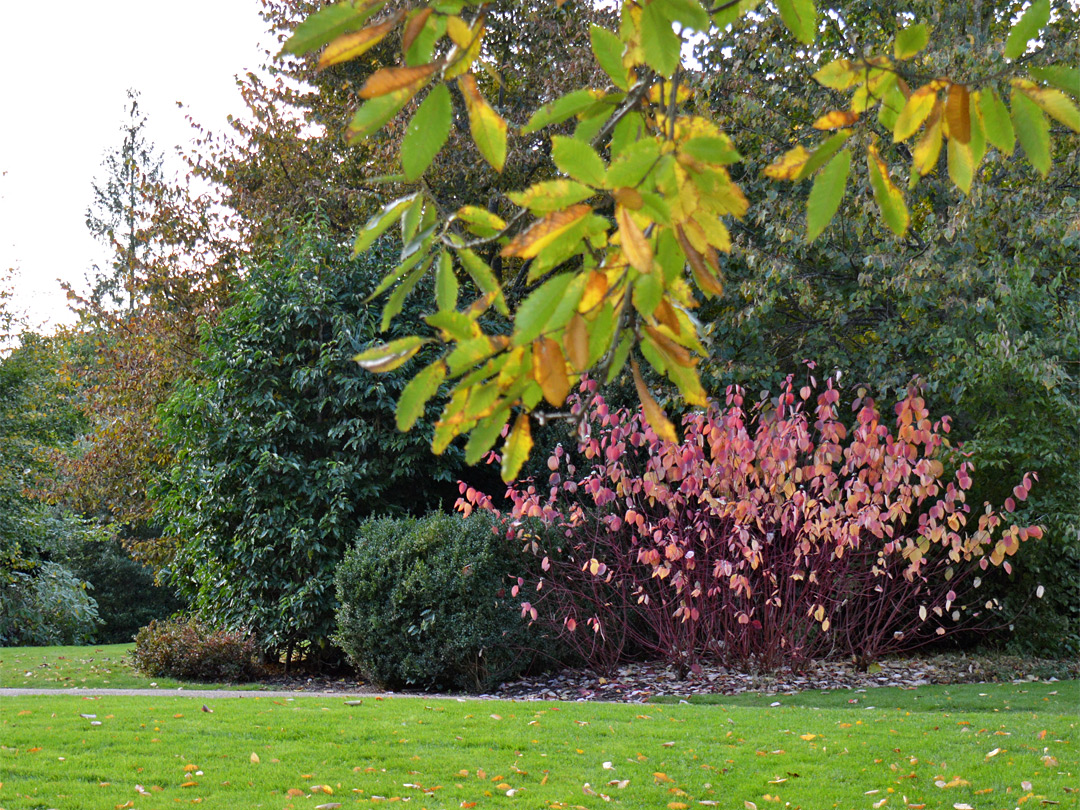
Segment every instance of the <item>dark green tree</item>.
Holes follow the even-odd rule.
[[[251,629],[264,651],[291,660],[295,651],[325,654],[334,626],[334,572],[361,519],[371,515],[417,513],[451,504],[462,467],[457,451],[431,457],[423,430],[403,435],[395,427],[394,404],[407,379],[400,375],[373,378],[350,361],[379,334],[379,320],[363,302],[388,258],[376,255],[350,261],[319,213],[294,229],[270,256],[251,267],[238,300],[203,337],[199,380],[183,385],[165,409],[165,433],[177,451],[177,461],[163,495],[168,532],[181,540],[171,578],[200,610],[231,627]]]

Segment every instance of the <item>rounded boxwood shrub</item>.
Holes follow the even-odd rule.
[[[135,639],[135,648],[132,653],[135,667],[144,674],[154,677],[166,677],[207,682],[216,681],[239,681],[257,677],[258,669],[255,659],[256,649],[253,639],[245,634],[213,628],[195,617],[177,617],[162,621],[152,621],[138,632]]]
[[[456,515],[434,513],[419,519],[371,519],[360,525],[356,545],[348,551],[337,572],[338,630],[335,639],[364,677],[385,688],[457,689],[482,692],[523,672],[532,664],[545,640],[532,632],[522,618],[518,600],[511,598],[507,577],[516,564],[509,561],[518,554],[517,544],[498,531],[492,516],[478,513],[466,519]]]

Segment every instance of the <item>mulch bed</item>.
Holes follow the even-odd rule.
[[[817,662],[801,671],[784,670],[762,674],[735,671],[719,666],[704,666],[702,671],[680,678],[675,670],[662,664],[631,664],[619,668],[605,677],[586,669],[568,669],[508,682],[483,697],[519,700],[538,700],[642,702],[659,695],[684,697],[702,694],[737,694],[745,692],[780,694],[816,689],[861,689],[883,686],[915,687],[921,685],[1071,679],[1080,678],[1080,662],[1066,662],[993,655],[938,654],[888,659],[870,666],[869,671],[860,671],[852,664],[844,662]],[[338,678],[303,675],[295,677],[272,677],[262,681],[273,688],[300,692],[328,691],[359,692],[380,690],[353,677]],[[425,694],[403,691],[400,695]]]

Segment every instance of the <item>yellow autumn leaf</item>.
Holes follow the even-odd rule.
[[[582,313],[587,313],[603,301],[609,290],[609,283],[606,275],[600,272],[592,271],[588,277],[583,295],[577,310]]]
[[[260,761],[260,759],[256,752],[252,752],[249,758],[251,763],[258,764]]]
[[[898,143],[908,139],[914,134],[931,113],[937,100],[937,92],[943,83],[936,80],[912,92],[900,114],[893,128],[893,140]]]
[[[764,169],[765,176],[776,180],[792,180],[797,179],[804,165],[812,155],[801,145],[790,150]]]
[[[942,138],[942,127],[941,123],[943,110],[943,106],[939,100],[935,105],[927,121],[926,128],[923,134],[917,142],[913,150],[913,168],[919,176],[925,175],[933,171],[937,164],[940,155]]]
[[[631,365],[636,389],[647,421],[659,438],[675,443],[678,441],[676,431],[674,426],[660,406],[651,395],[642,377],[636,360],[631,357]]]
[[[652,270],[653,258],[652,248],[643,232],[634,221],[628,210],[620,205],[616,205],[616,219],[619,230],[623,252],[631,266],[642,273],[648,273]]]
[[[404,15],[404,11],[399,10],[384,21],[380,23],[368,26],[361,30],[343,35],[330,42],[321,55],[317,66],[320,71],[332,65],[356,58],[379,43],[391,31],[396,27]]]
[[[474,76],[470,72],[459,77],[458,84],[463,96],[470,123],[470,129],[473,139],[484,158],[496,171],[501,172],[506,160],[507,128],[506,121],[490,106],[478,89]]]
[[[582,372],[588,367],[589,353],[588,344],[589,336],[587,324],[580,314],[576,313],[571,318],[564,333],[564,346],[566,350],[566,356],[575,371]]]
[[[533,342],[533,376],[541,388],[545,399],[555,407],[562,407],[571,388],[566,370],[565,359],[557,342],[550,338],[540,338]]]
[[[849,126],[857,121],[859,117],[858,113],[851,110],[835,110],[827,113],[816,120],[813,125],[813,129],[824,130],[831,130],[840,129]]]
[[[509,482],[516,477],[523,463],[528,457],[533,445],[530,422],[527,414],[521,413],[517,418],[513,427],[503,446],[503,454],[501,474],[504,481]]]
[[[359,92],[359,96],[364,99],[380,97],[401,89],[410,88],[425,81],[436,72],[436,64],[429,64],[412,67],[397,67],[380,69],[370,76]]]
[[[554,212],[539,220],[515,237],[500,253],[504,257],[534,258],[546,247],[551,244],[576,223],[591,212],[591,207],[585,204],[577,204],[561,211]]]

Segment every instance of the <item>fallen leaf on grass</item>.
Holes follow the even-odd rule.
[[[286,795],[290,797],[301,797],[305,795],[304,791],[300,789],[295,788],[291,788],[286,791]]]
[[[1001,753],[1002,749],[996,748],[986,754],[986,758],[990,758],[995,756]]]
[[[188,781],[181,784],[181,788],[186,788],[193,787],[198,785],[198,783],[194,781]]]
[[[315,806],[315,810],[334,810],[341,807],[341,803],[336,802],[332,802]]]

